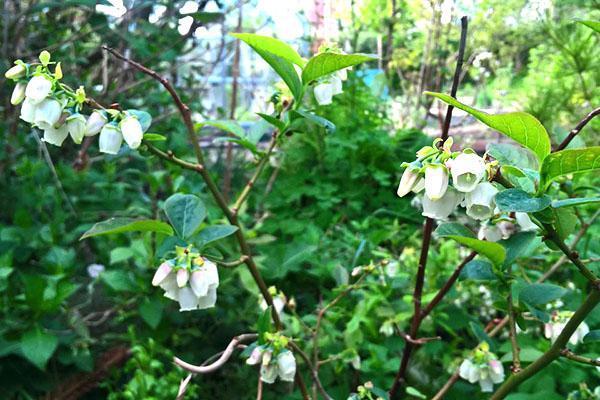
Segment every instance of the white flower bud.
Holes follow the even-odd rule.
[[[39,103],[36,107],[35,115],[33,123],[43,130],[47,129],[54,126],[60,119],[62,113],[62,109],[61,105],[57,100],[51,99],[46,99]]]
[[[86,122],[86,118],[82,115],[77,113],[68,117],[66,121],[69,133],[74,143],[79,144],[81,143],[85,134]]]
[[[423,210],[422,214],[423,216],[439,220],[446,220],[463,198],[462,194],[452,189],[448,189],[443,197],[438,200],[431,200],[426,196],[423,197],[422,202]]]
[[[337,71],[337,76],[343,81],[347,80],[347,69],[345,68]]]
[[[515,218],[522,232],[523,231],[535,231],[539,229],[539,227],[534,223],[532,221],[528,215],[527,213],[521,212],[516,212],[515,214]]]
[[[283,350],[277,357],[277,365],[279,377],[282,381],[293,382],[295,377],[296,369],[296,362],[294,356],[292,352],[287,350]]]
[[[12,105],[17,105],[21,103],[25,98],[25,94],[26,84],[23,82],[18,82],[13,90],[10,101]]]
[[[474,219],[481,220],[488,219],[493,216],[495,205],[494,199],[498,191],[491,183],[487,182],[479,183],[474,190],[466,194],[465,201],[466,199],[466,211],[467,215]]]
[[[451,170],[454,188],[461,192],[471,192],[483,178],[485,176],[486,170],[484,160],[476,154],[472,153],[461,153],[457,158],[452,161]]]
[[[425,187],[426,197],[433,201],[441,199],[447,191],[448,185],[448,172],[445,166],[441,164],[428,164],[425,169]]]
[[[333,91],[333,85],[329,83],[322,83],[314,86],[314,95],[316,100],[319,105],[328,105],[332,103]]]
[[[425,187],[425,180],[423,177],[419,177],[419,178],[414,185],[411,191],[416,194],[420,193]]]
[[[25,95],[29,99],[34,103],[38,103],[42,101],[51,93],[52,87],[52,83],[47,77],[43,76],[34,76],[29,82],[26,87]]]
[[[26,122],[31,123],[33,123],[35,116],[37,105],[32,102],[28,99],[26,98],[23,103],[21,107],[21,109],[20,118]]]
[[[254,348],[246,362],[247,365],[256,365],[261,361],[262,357],[263,349],[258,346]]]
[[[139,121],[136,117],[132,116],[126,116],[120,123],[120,128],[124,139],[128,145],[132,149],[136,149],[140,146],[143,136],[143,132],[142,127]]]
[[[152,286],[157,286],[161,284],[173,270],[169,262],[163,262],[156,271],[152,281]]]
[[[401,178],[397,191],[397,196],[402,197],[409,193],[414,188],[417,181],[419,177],[419,168],[409,165],[405,170]]]
[[[24,76],[26,72],[26,68],[25,65],[21,64],[17,64],[12,67],[5,72],[5,77],[8,79],[16,80],[17,79]]]
[[[44,133],[43,140],[48,143],[60,147],[68,135],[68,129],[65,123],[58,128],[54,128],[52,125],[44,129]]]
[[[269,364],[265,365],[264,362],[260,370],[260,379],[264,382],[270,384],[274,383],[276,379],[278,374],[278,370],[277,365]]]
[[[121,133],[118,127],[112,124],[108,124],[103,127],[100,133],[99,146],[100,152],[110,154],[117,154],[120,150],[123,138]]]
[[[85,136],[93,136],[99,133],[108,121],[107,117],[105,116],[103,112],[95,110],[88,118],[86,123],[86,127]]]

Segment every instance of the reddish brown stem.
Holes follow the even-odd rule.
[[[570,143],[579,133],[592,119],[600,114],[600,108],[596,108],[596,109],[589,113],[585,118],[580,121],[574,129],[570,131],[567,137],[556,147],[555,151],[559,151],[565,149]]]

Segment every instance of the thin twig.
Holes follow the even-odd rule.
[[[262,172],[264,168],[268,162],[277,142],[278,131],[274,131],[266,153],[260,161],[256,168],[255,172],[243,189],[233,206],[232,209],[233,214],[236,215],[239,211],[245,200],[246,200],[255,184]]]
[[[237,260],[236,260],[229,262],[215,260],[216,264],[221,267],[228,268],[233,268],[245,263],[247,260],[247,256],[243,255]]]
[[[309,358],[300,348],[294,341],[290,341],[290,346],[296,354],[300,355],[300,356],[305,362],[311,373],[312,378],[317,387],[324,398],[328,400],[334,400],[326,391],[320,381],[317,370],[315,368],[312,364]]]
[[[573,361],[598,367],[600,367],[600,359],[595,359],[578,355],[574,353],[568,349],[563,349],[560,353],[561,356],[571,360]]]
[[[559,151],[565,149],[570,143],[579,133],[592,119],[600,114],[600,107],[595,109],[591,112],[583,119],[578,123],[574,129],[570,131],[567,137],[556,147],[555,151]]]
[[[513,303],[512,292],[512,286],[509,286],[507,299],[508,305],[509,330],[509,334],[511,343],[513,364],[512,365],[512,372],[517,373],[521,371],[520,354],[520,348],[517,339],[517,335],[515,321],[515,312]]]
[[[173,163],[183,168],[198,172],[205,167],[202,165],[195,163],[191,163],[178,158],[170,151],[165,152],[157,148],[153,145],[146,141],[144,143],[147,147],[150,152],[156,155],[165,160]]]
[[[462,16],[461,19],[461,32],[460,41],[457,59],[457,63],[454,74],[453,81],[451,89],[451,97],[455,98],[456,96],[460,80],[466,45],[467,32],[468,26],[468,20],[466,16]],[[449,130],[453,108],[454,106],[448,105],[444,122],[441,139],[445,141],[448,137]]]
[[[216,361],[211,364],[204,366],[199,366],[188,363],[174,356],[174,363],[188,371],[197,374],[205,374],[214,372],[223,366],[230,358],[238,344],[255,340],[258,338],[258,334],[242,334],[233,338],[221,355]]]
[[[421,319],[424,319],[433,309],[445,296],[449,291],[452,287],[460,275],[464,266],[474,259],[477,254],[476,252],[472,252],[457,266],[452,274],[445,283],[428,305],[422,310],[421,315]]]

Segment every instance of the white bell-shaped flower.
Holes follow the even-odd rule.
[[[189,273],[187,269],[188,268],[182,268],[177,270],[176,275],[176,279],[178,287],[181,288],[185,287],[187,285],[189,277]]]
[[[397,194],[400,198],[404,196],[413,190],[420,176],[419,172],[419,168],[414,166],[410,165],[404,171],[397,190]]]
[[[424,177],[419,177],[415,184],[414,185],[411,191],[416,194],[420,193],[425,187],[425,181]]]
[[[99,146],[100,152],[108,154],[117,154],[121,147],[123,139],[121,132],[117,126],[112,124],[106,124],[102,129],[100,133]]]
[[[503,236],[501,231],[498,225],[486,224],[482,224],[478,233],[478,239],[482,240],[486,240],[492,242],[496,242],[502,240]]]
[[[446,220],[462,200],[464,195],[450,188],[440,200],[430,200],[427,196],[423,196],[422,203],[423,210],[422,214],[423,216],[438,220]]]
[[[445,166],[441,164],[428,164],[425,169],[425,193],[427,198],[434,201],[442,198],[448,189],[448,172]]]
[[[69,133],[74,143],[79,144],[81,143],[85,134],[86,124],[86,117],[78,113],[75,113],[68,117],[66,121],[66,124],[68,128]]]
[[[62,109],[61,105],[57,100],[51,99],[46,99],[41,102],[36,106],[35,115],[33,123],[43,130],[47,129],[54,126],[58,122],[60,118],[62,113]]]
[[[339,76],[335,75],[332,75],[330,79],[330,83],[332,86],[332,95],[334,95],[334,96],[343,92],[343,87],[342,80]]]
[[[246,362],[247,365],[255,365],[259,364],[262,360],[263,348],[259,346],[258,346],[254,348]]]
[[[452,161],[451,170],[454,188],[459,191],[464,193],[471,192],[483,178],[486,172],[486,168],[484,160],[475,153],[462,153]]]
[[[482,362],[476,362],[471,359],[465,359],[461,364],[459,370],[459,376],[471,383],[479,382],[480,387],[482,392],[493,392],[493,384],[501,383],[505,378],[504,370],[502,363],[489,353],[485,356],[488,360],[479,360]]]
[[[483,182],[478,184],[474,190],[466,194],[465,198],[467,215],[477,220],[483,220],[488,219],[493,216],[495,207],[495,197],[498,191],[490,182]]]
[[[21,64],[17,64],[12,67],[5,72],[5,77],[8,79],[15,80],[24,76],[26,72],[26,68],[25,65]]]
[[[159,267],[156,271],[152,281],[152,286],[157,286],[161,284],[167,277],[172,272],[173,268],[171,264],[169,262],[165,261]]]
[[[261,366],[260,373],[260,379],[265,383],[271,384],[274,383],[278,375],[278,370],[277,365],[273,363],[268,363],[270,364],[264,364]]]
[[[560,312],[554,312],[549,322],[544,324],[544,336],[552,342],[556,341],[556,340],[562,332],[570,319],[574,313],[569,311],[564,311]],[[588,325],[584,322],[582,322],[573,333],[569,339],[569,343],[573,345],[583,342],[584,337],[588,334],[590,330]]]
[[[120,128],[124,139],[128,146],[133,149],[137,149],[140,145],[143,137],[143,132],[142,127],[138,119],[134,116],[126,116],[120,123]]]
[[[496,224],[496,225],[499,229],[502,236],[502,239],[507,239],[514,234],[514,233],[516,229],[514,222],[504,220],[497,223]]]
[[[45,99],[51,92],[52,88],[52,82],[46,77],[41,75],[39,76],[34,76],[29,82],[26,87],[25,95],[29,99],[34,103],[39,103]]]
[[[34,122],[37,105],[26,98],[23,103],[21,107],[21,109],[20,118],[26,122],[30,123]]]
[[[99,133],[106,124],[107,124],[108,120],[105,114],[102,111],[94,110],[88,118],[86,123],[86,127],[85,136],[93,136]]]
[[[532,221],[527,213],[521,212],[516,212],[515,214],[515,218],[522,232],[523,231],[535,231],[539,229],[539,227],[534,223]]]
[[[327,83],[323,83],[317,84],[314,88],[314,95],[316,100],[319,105],[328,105],[332,103],[333,91],[334,89],[331,83],[325,82]]]
[[[60,147],[68,135],[68,128],[66,124],[64,124],[57,128],[52,127],[54,126],[49,126],[44,129],[43,141],[56,146]]]
[[[18,82],[15,86],[12,93],[10,101],[12,105],[17,105],[21,103],[25,98],[25,95],[26,83],[22,82]]]
[[[343,69],[337,71],[337,76],[343,81],[347,80],[347,68],[343,68]]]
[[[204,259],[203,264],[198,268],[192,272],[190,280],[190,286],[194,292],[198,299],[198,309],[204,309],[209,308],[214,306],[216,302],[216,291],[219,285],[219,279],[218,270],[216,264],[211,261]]]
[[[292,382],[294,381],[296,370],[296,361],[294,356],[292,352],[288,350],[282,350],[277,357],[277,366],[279,378],[283,381]]]

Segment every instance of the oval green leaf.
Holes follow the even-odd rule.
[[[310,82],[339,70],[357,65],[367,61],[371,61],[377,59],[376,56],[364,54],[342,54],[327,52],[321,53],[311,58],[306,65],[302,73],[302,80],[304,84],[311,83]]]
[[[248,33],[231,33],[231,36],[241,40],[253,48],[256,52],[263,51],[269,52],[281,58],[299,66],[304,67],[306,61],[290,46],[286,43],[272,37]]]
[[[556,152],[549,155],[543,161],[540,172],[540,190],[545,191],[550,183],[557,178],[567,174],[571,174],[591,172],[600,169],[600,146],[575,149],[568,149]]]
[[[95,224],[81,236],[80,240],[95,236],[135,231],[142,232],[153,232],[162,233],[168,235],[173,235],[173,230],[170,225],[162,221],[147,219],[137,219],[121,217],[115,217]]]
[[[448,235],[446,237],[455,241],[469,248],[488,259],[497,266],[501,266],[505,259],[506,253],[504,247],[497,243],[479,240],[474,238],[455,235]]]
[[[495,198],[496,204],[500,211],[507,212],[524,212],[528,213],[540,211],[550,206],[551,200],[548,196],[544,195],[537,197],[520,189],[513,188],[504,190],[498,193]]]
[[[196,231],[206,216],[206,209],[202,201],[196,195],[178,193],[171,196],[165,201],[164,210],[176,233],[181,239],[186,239]]]
[[[445,102],[470,114],[493,129],[511,138],[534,152],[540,161],[544,159],[550,152],[550,141],[548,133],[541,123],[533,116],[527,113],[521,112],[515,112],[493,115],[484,112],[473,108],[462,103],[450,96],[442,93],[428,92],[423,93],[433,96]]]
[[[222,239],[231,235],[239,229],[235,226],[231,225],[213,225],[215,226],[210,226],[203,229],[199,232],[198,237],[199,246],[204,246],[215,241]]]

